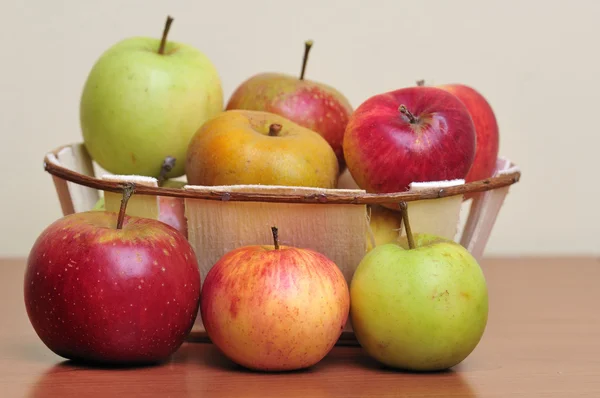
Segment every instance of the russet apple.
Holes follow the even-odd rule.
[[[373,193],[386,193],[407,191],[411,182],[419,182],[461,179],[467,175],[473,163],[476,146],[476,137],[473,122],[465,106],[458,98],[446,91],[438,88],[417,86],[405,88],[373,96],[361,104],[352,115],[345,132],[343,147],[348,169],[359,187]]]
[[[206,276],[201,295],[201,314],[204,326],[211,341],[232,361],[246,368],[263,371],[285,371],[301,369],[315,365],[332,349],[344,329],[349,313],[349,292],[345,278],[335,263],[322,254],[312,250],[278,245],[277,229],[273,227],[274,245],[258,245],[241,247],[225,254],[210,270]]]
[[[495,171],[499,148],[499,129],[493,109],[483,95],[476,90],[468,86],[461,84],[449,84],[436,86],[455,95],[466,107],[474,123],[477,139],[476,138],[477,145],[473,165],[465,178],[466,183],[476,181],[492,177]]]
[[[126,216],[124,210],[128,199],[124,197],[120,213],[93,211],[72,214],[55,221],[41,233],[32,248],[28,258],[24,282],[24,294],[26,309],[31,323],[38,336],[51,351],[64,358],[81,361],[114,364],[143,364],[163,362],[180,347],[193,326],[199,306],[201,280],[195,252],[183,235],[165,223],[151,219]]]
[[[302,126],[317,132],[324,137],[333,149],[338,159],[340,171],[344,169],[345,165],[342,145],[344,132],[353,108],[344,95],[334,88],[323,83],[310,80],[304,78],[309,51],[313,42],[308,40],[305,44],[305,51],[301,73],[299,77],[280,73],[262,73],[252,76],[237,87],[226,106],[226,110],[239,109],[265,111],[278,114]]]
[[[103,168],[113,174],[158,177],[162,160],[168,155],[181,160],[167,176],[173,178],[184,174],[185,155],[190,138],[204,122],[223,110],[223,97],[220,79],[214,66],[204,54],[189,45],[166,40],[172,19],[168,18],[162,40],[143,37],[128,38],[114,45],[102,54],[91,69],[84,86],[80,103],[80,122],[84,143],[92,158]]]
[[[483,335],[487,323],[488,311],[488,293],[483,272],[477,262],[464,247],[450,240],[426,234],[411,235],[405,208],[403,214],[407,231],[405,242],[383,244],[367,253],[356,269],[350,284],[351,298],[351,321],[357,339],[368,355],[390,367],[414,371],[434,371],[448,369],[463,361],[477,346]]]
[[[267,112],[240,110],[230,110],[222,113],[204,124],[193,137],[190,143],[187,156],[186,172],[188,184],[204,186],[250,184],[336,188],[339,171],[337,159],[331,147],[320,135],[281,116]]]

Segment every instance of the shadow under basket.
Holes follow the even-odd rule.
[[[202,280],[216,261],[227,252],[241,246],[255,244],[272,244],[271,226],[279,227],[280,244],[313,249],[324,254],[336,263],[350,285],[354,271],[367,251],[368,241],[373,242],[373,234],[370,227],[370,206],[383,204],[398,206],[400,202],[407,202],[412,233],[424,232],[441,236],[459,242],[479,261],[482,257],[494,224],[510,187],[519,181],[521,174],[519,168],[508,159],[498,158],[495,174],[489,179],[467,183],[463,180],[417,183],[413,183],[408,191],[388,194],[370,194],[358,188],[347,171],[341,174],[337,190],[300,187],[247,185],[225,186],[203,186],[185,185],[180,188],[159,187],[157,179],[130,175],[96,175],[94,163],[81,142],[60,147],[46,154],[43,167],[52,177],[64,215],[92,210],[104,195],[106,210],[117,211],[123,189],[129,183],[135,183],[135,190],[127,209],[127,214],[158,218],[166,201],[171,212],[183,220],[182,230],[197,254]],[[193,341],[208,341],[199,312],[189,339]],[[339,346],[357,344],[349,322],[338,342]],[[399,235],[406,233],[401,226]]]

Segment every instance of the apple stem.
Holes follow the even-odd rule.
[[[125,215],[126,211],[127,204],[135,189],[135,183],[129,182],[125,184],[123,191],[123,195],[119,212],[118,216],[116,229],[122,229]]]
[[[416,81],[416,85],[421,87],[424,86],[425,86],[425,80],[423,79],[418,80]]]
[[[403,201],[404,202],[400,202],[400,207],[402,211],[402,219],[405,226],[408,243],[410,249],[414,249],[415,245],[413,236],[409,221],[407,205],[407,203]]]
[[[304,80],[304,77],[308,59],[309,53],[311,48],[313,44],[313,40],[307,40],[305,43],[305,49],[303,59],[302,67],[300,76],[299,80]]]
[[[164,160],[162,165],[161,167],[160,174],[158,180],[158,185],[161,186],[163,185],[167,178],[167,175],[174,167],[177,159],[171,156],[167,156]]]
[[[274,246],[275,250],[279,250],[280,246],[279,245],[278,232],[278,228],[274,226],[271,228],[274,244]]]
[[[165,50],[167,39],[167,38],[173,19],[171,16],[168,16],[164,28],[162,37],[158,51],[158,54],[163,55]]]
[[[403,103],[399,108],[399,111],[408,118],[409,122],[412,124],[416,123],[418,120],[407,108]]]
[[[269,126],[269,131],[268,135],[271,136],[278,136],[282,129],[282,126],[283,125],[274,123]]]

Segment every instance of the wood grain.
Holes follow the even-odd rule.
[[[590,258],[516,259],[485,259],[482,264],[490,290],[490,314],[488,327],[480,344],[470,357],[450,371],[430,374],[415,374],[386,370],[367,358],[358,347],[337,347],[320,363],[308,371],[279,374],[265,374],[249,372],[237,367],[222,357],[211,344],[187,343],[165,365],[135,369],[104,369],[80,367],[64,361],[46,349],[32,330],[25,312],[22,295],[23,259],[0,260],[0,311],[2,318],[0,329],[0,397],[8,397],[169,397],[391,397],[395,396],[428,398],[437,397],[600,397],[600,312],[597,307],[599,296],[597,284],[600,279],[600,260]]]

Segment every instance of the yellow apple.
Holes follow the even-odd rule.
[[[371,250],[375,247],[383,244],[397,242],[398,240],[402,223],[402,213],[391,210],[379,205],[368,205],[367,210],[370,219],[369,224],[370,230],[367,231],[366,242],[367,240],[367,251]],[[375,245],[372,244],[374,240]]]

